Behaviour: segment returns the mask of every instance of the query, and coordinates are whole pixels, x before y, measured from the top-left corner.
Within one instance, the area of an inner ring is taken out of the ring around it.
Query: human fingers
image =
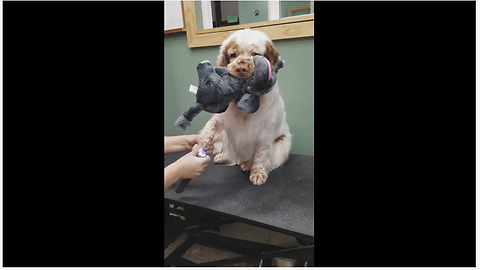
[[[209,155],[208,151],[207,153],[208,149],[204,147],[204,143],[201,141],[192,149],[192,154],[196,155],[196,157],[203,158],[204,158]]]
[[[206,155],[203,161],[204,167],[204,168],[209,164],[210,160],[211,159],[209,155]]]

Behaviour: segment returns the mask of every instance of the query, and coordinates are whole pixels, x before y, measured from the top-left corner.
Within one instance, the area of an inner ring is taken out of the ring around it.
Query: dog
[[[261,185],[267,181],[269,173],[280,166],[288,159],[291,147],[292,136],[287,123],[284,102],[280,94],[278,83],[275,83],[271,91],[261,96],[259,109],[254,113],[249,114],[241,111],[236,106],[234,101],[230,103],[227,110],[222,113],[214,114],[211,118],[199,132],[200,136],[213,148],[211,152],[214,156],[214,163],[220,164],[239,165],[241,170],[250,172],[249,181],[255,185]],[[222,42],[217,60],[217,66],[227,67],[234,76],[241,78],[249,78],[253,71],[253,55],[261,55],[267,58],[272,66],[280,58],[280,54],[275,48],[271,39],[264,32],[250,29],[242,29],[233,33]]]

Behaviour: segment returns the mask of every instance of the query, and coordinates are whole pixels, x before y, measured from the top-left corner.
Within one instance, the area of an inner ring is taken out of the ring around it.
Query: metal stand
[[[314,243],[304,242],[297,247],[287,248],[228,237],[223,236],[212,230],[223,224],[233,222],[235,220],[223,219],[185,228],[184,232],[188,235],[188,238],[167,257],[164,261],[164,266],[227,266],[242,262],[246,262],[258,259],[260,266],[270,266],[267,262],[276,257],[284,257],[296,259],[296,266],[314,266]],[[198,264],[181,257],[195,242],[206,246],[219,247],[225,250],[241,254],[241,256],[234,258],[207,262]]]

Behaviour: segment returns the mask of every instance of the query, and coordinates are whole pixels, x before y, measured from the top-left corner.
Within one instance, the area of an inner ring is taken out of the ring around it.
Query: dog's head
[[[226,39],[222,43],[217,61],[218,66],[228,67],[231,74],[237,77],[244,78],[250,77],[254,69],[253,56],[258,55],[266,57],[272,65],[280,58],[279,52],[275,48],[271,39],[264,32],[248,29],[242,29],[244,30],[239,30],[233,33]]]

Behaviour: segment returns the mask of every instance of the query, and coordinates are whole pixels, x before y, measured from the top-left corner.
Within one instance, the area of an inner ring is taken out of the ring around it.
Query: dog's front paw
[[[220,154],[215,155],[214,159],[214,163],[221,164],[230,163],[230,161],[224,157],[222,153],[218,153]]]
[[[252,162],[251,161],[247,161],[240,164],[240,169],[243,171],[250,171],[252,164]]]
[[[252,171],[249,178],[250,182],[255,185],[260,185],[265,183],[268,177],[268,176],[264,171],[256,170],[257,171]]]

